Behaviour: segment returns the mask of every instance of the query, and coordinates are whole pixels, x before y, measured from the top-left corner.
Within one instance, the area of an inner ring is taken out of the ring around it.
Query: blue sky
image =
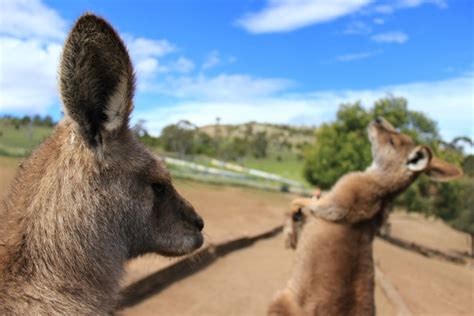
[[[396,0],[390,1],[352,0],[262,0],[210,0],[114,1],[0,0],[0,114],[50,114],[59,119],[61,109],[57,88],[57,67],[63,41],[74,20],[84,11],[92,11],[105,17],[117,28],[127,43],[138,77],[138,83],[133,120],[146,119],[148,129],[157,134],[164,125],[186,118],[200,125],[213,123],[218,115],[224,123],[239,123],[252,120],[265,122],[315,125],[333,119],[340,103],[361,100],[365,106],[371,106],[375,100],[390,93],[408,98],[410,108],[424,112],[439,122],[440,133],[447,139],[460,135],[473,135],[474,107],[474,30],[474,0]]]

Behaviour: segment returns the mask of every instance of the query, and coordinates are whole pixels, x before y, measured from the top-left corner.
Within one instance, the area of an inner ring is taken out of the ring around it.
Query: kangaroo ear
[[[407,161],[407,165],[408,169],[414,172],[420,172],[426,170],[433,156],[431,151],[428,147],[424,146],[417,146],[417,147],[413,149],[411,153],[409,155]]]
[[[463,174],[461,169],[447,162],[436,157],[433,157],[428,167],[427,174],[432,180],[443,182],[444,181],[449,181],[462,176]]]
[[[96,146],[100,144],[105,136],[110,137],[127,128],[129,115],[132,109],[132,101],[134,90],[134,75],[130,58],[124,44],[114,29],[103,19],[91,14],[85,14],[77,20],[66,41],[62,57],[60,69],[60,83],[61,95],[64,105],[66,114],[76,122],[82,135],[91,146]]]

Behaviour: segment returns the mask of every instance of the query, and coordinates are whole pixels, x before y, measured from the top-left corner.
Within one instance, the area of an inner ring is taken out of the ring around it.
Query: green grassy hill
[[[199,128],[199,131],[204,132],[212,137],[234,138],[238,137],[242,138],[249,134],[255,134],[263,131],[271,141],[273,143],[288,147],[288,144],[296,149],[301,146],[312,142],[314,137],[314,127],[300,126],[293,126],[281,124],[274,124],[251,122],[233,125],[208,125]]]
[[[283,125],[263,124],[252,122],[247,124],[235,125],[221,125],[216,129],[214,125],[201,127],[199,131],[206,133],[212,138],[217,137],[228,139],[239,137],[243,138],[247,135],[254,135],[261,132],[265,132],[268,143],[267,155],[263,158],[256,158],[250,155],[240,157],[234,162],[243,166],[276,174],[286,178],[306,183],[303,176],[303,148],[314,141],[314,129],[307,127],[298,127]],[[0,156],[21,157],[26,156],[52,132],[53,128],[43,125],[25,124],[19,123],[17,119],[0,118]],[[217,157],[202,157],[196,156],[183,158],[207,165],[208,158],[219,158]],[[155,147],[154,150],[175,158],[177,154],[165,152],[161,147]]]
[[[48,137],[52,131],[53,127],[41,126],[37,126],[32,124],[26,125],[18,124],[9,119],[1,118],[0,121],[0,155],[9,156],[14,156],[19,157],[28,155],[30,151]]]

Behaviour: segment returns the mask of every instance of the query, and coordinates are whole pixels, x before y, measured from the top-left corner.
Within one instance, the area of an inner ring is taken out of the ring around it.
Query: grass
[[[269,157],[262,159],[257,159],[252,157],[246,158],[240,164],[246,167],[261,170],[267,172],[276,174],[286,178],[298,181],[307,184],[307,182],[304,178],[303,173],[303,160],[299,160],[296,155],[288,153],[281,155],[281,160],[278,160],[275,155],[270,155]]]
[[[19,157],[24,157],[29,155],[31,151],[50,135],[52,128],[41,126],[20,126],[17,128],[7,121],[0,119],[0,156]],[[258,159],[251,157],[247,157],[243,158],[237,163],[246,167],[261,170],[267,172],[276,174],[286,178],[298,181],[307,184],[303,176],[303,161],[298,159],[295,153],[289,151],[279,152],[273,151],[265,158]],[[209,157],[199,156],[189,157],[192,161],[210,167],[215,167],[210,162]],[[165,155],[176,156],[171,153],[164,153]]]
[[[3,120],[0,120],[0,155],[19,157],[28,155],[32,149],[39,145],[42,141],[48,137],[52,131],[52,128],[41,126],[20,126],[16,127]]]
[[[46,138],[51,134],[52,128],[40,126],[35,126],[31,127],[25,126],[19,126],[18,129],[12,126],[8,126],[0,121],[0,130],[1,134],[0,139],[0,144],[1,144],[7,147],[15,147],[20,148],[29,149],[36,146],[42,142]]]

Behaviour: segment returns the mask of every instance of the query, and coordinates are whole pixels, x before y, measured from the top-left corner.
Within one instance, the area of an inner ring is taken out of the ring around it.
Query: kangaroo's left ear
[[[134,76],[131,61],[125,46],[117,33],[109,23],[103,19],[92,14],[85,14],[78,19],[65,42],[60,69],[60,81],[61,95],[67,115],[76,122],[80,133],[89,145],[96,147],[101,145],[104,139],[116,136],[122,131],[128,128],[128,121],[132,106],[132,100],[134,89]]]
[[[436,157],[433,157],[427,169],[427,174],[432,180],[439,181],[449,181],[460,177],[464,174],[461,169],[443,160]]]
[[[409,170],[413,171],[414,172],[419,172],[427,170],[428,167],[431,161],[433,156],[431,150],[426,146],[416,146],[409,155],[406,163]]]

